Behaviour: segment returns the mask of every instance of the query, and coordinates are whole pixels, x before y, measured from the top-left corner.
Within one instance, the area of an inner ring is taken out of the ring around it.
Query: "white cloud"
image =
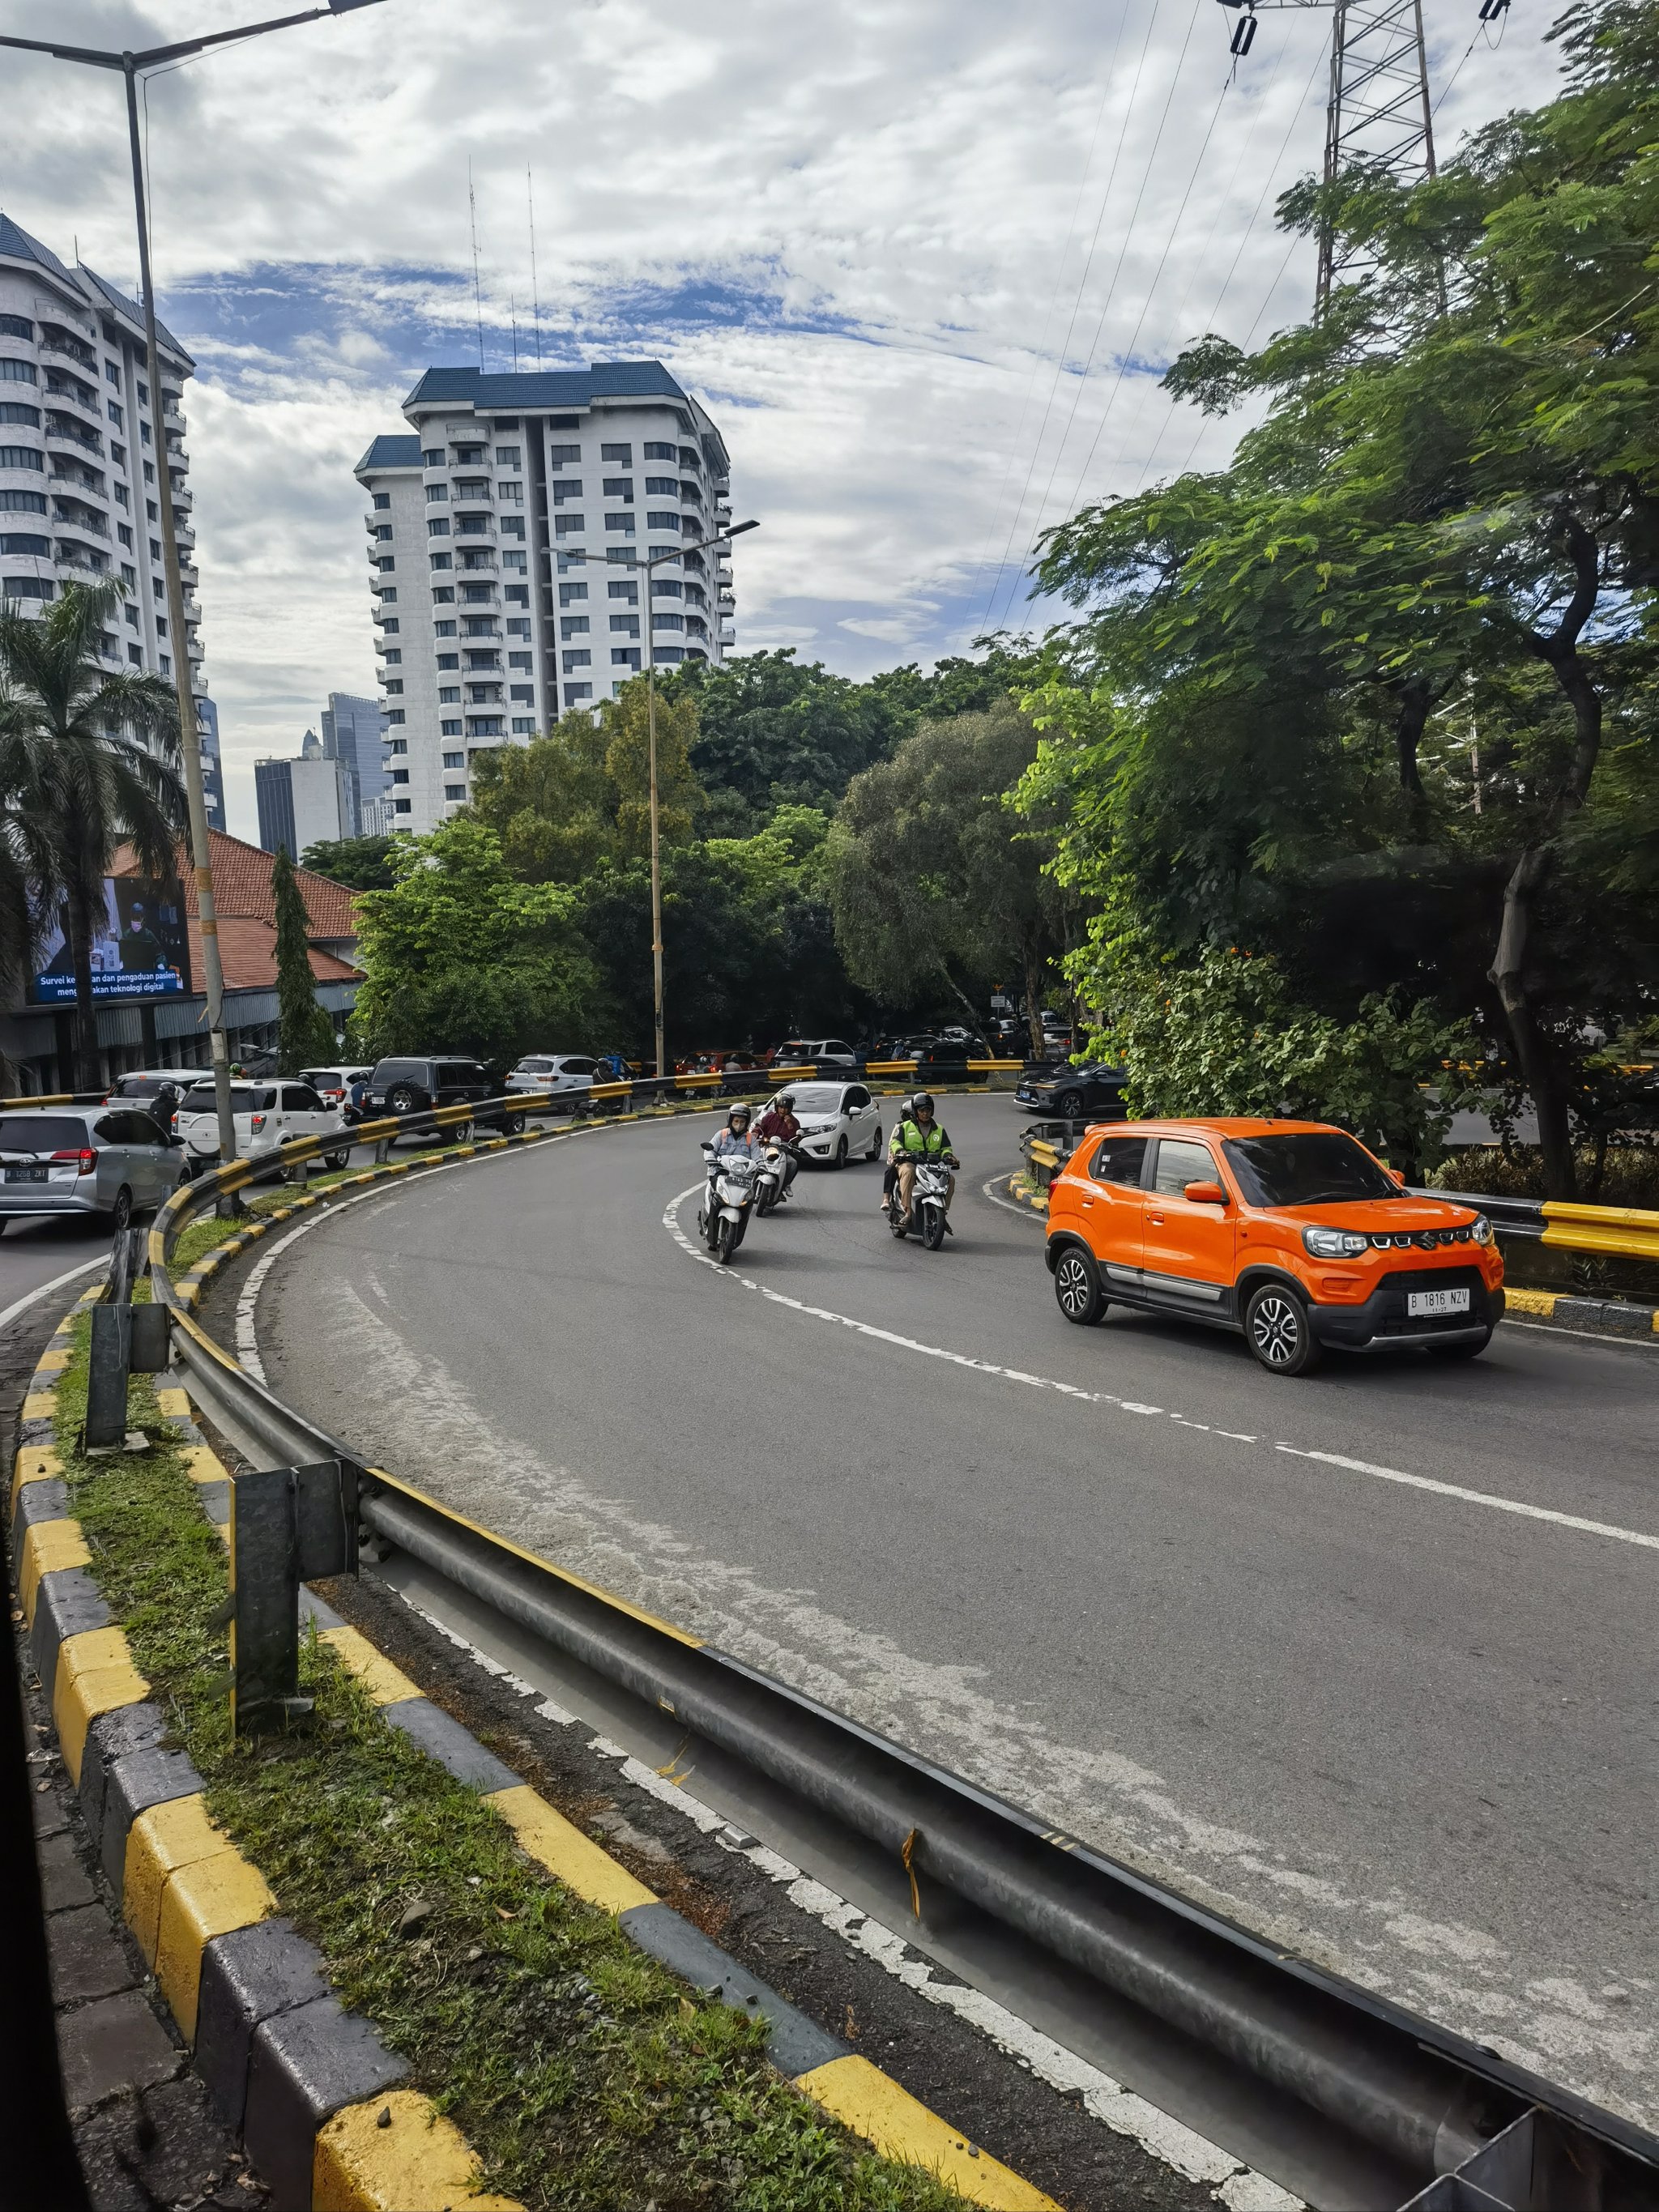
[[[148,94],[157,265],[166,309],[201,363],[189,408],[206,641],[237,814],[251,823],[251,759],[293,748],[329,688],[369,688],[372,672],[360,492],[349,470],[426,361],[476,358],[466,190],[470,155],[479,210],[485,338],[492,367],[507,366],[516,310],[521,363],[532,354],[526,169],[533,169],[543,345],[562,360],[655,352],[707,398],[733,450],[735,501],[764,524],[737,558],[740,642],[794,642],[851,672],[959,645],[991,614],[1022,619],[1018,568],[1037,528],[1085,498],[1226,453],[1232,431],[1170,410],[1153,373],[1199,330],[1267,331],[1306,307],[1311,255],[1272,229],[1276,192],[1320,157],[1327,12],[1269,11],[1237,80],[1227,85],[1230,15],[1207,0],[1123,0],[1091,18],[1053,1],[1013,12],[988,0],[921,0],[906,11],[854,0],[812,9],[745,0],[678,20],[634,0],[570,0],[557,11],[520,0],[386,0],[386,4],[226,50],[154,81]],[[135,257],[118,78],[9,55],[0,206],[49,242],[131,285]],[[1546,93],[1555,64],[1530,7],[1489,47],[1470,0],[1430,0],[1436,83],[1456,78],[1436,124],[1445,151],[1464,125]],[[140,47],[224,25],[223,0],[53,0],[52,34],[94,46]],[[39,36],[41,0],[0,0],[0,28]]]

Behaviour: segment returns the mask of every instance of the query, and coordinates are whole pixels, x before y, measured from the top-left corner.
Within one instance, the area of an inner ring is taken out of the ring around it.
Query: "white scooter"
[[[941,1249],[948,1230],[946,1211],[950,1183],[950,1169],[956,1164],[953,1156],[939,1159],[921,1158],[915,1160],[910,1214],[906,1216],[896,1182],[889,1201],[889,1224],[895,1237],[902,1240],[914,1227],[929,1251]]]
[[[716,1156],[709,1144],[702,1147],[709,1179],[698,1218],[698,1229],[707,1245],[722,1265],[728,1262],[740,1244],[753,1206],[761,1162],[737,1153]]]
[[[791,1164],[787,1149],[779,1144],[767,1145],[757,1168],[755,1187],[755,1212],[762,1217],[770,1212],[787,1197]]]

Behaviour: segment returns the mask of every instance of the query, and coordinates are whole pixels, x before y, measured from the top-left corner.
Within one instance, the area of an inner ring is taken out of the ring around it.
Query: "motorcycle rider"
[[[779,1198],[786,1197],[799,1168],[799,1158],[795,1148],[801,1126],[794,1112],[793,1096],[787,1091],[775,1096],[755,1125],[755,1136],[762,1147],[775,1145],[781,1149],[783,1158],[783,1181]]]
[[[733,1101],[728,1110],[726,1124],[708,1143],[709,1162],[709,1179],[711,1192],[720,1158],[737,1154],[753,1158],[759,1149],[750,1131],[751,1109],[746,1101]]]
[[[946,1131],[935,1119],[933,1097],[928,1092],[920,1091],[908,1103],[910,1110],[897,1122],[890,1143],[890,1156],[896,1161],[901,1203],[907,1216],[910,1213],[916,1165],[923,1158],[939,1161],[953,1170],[959,1166]],[[947,1215],[955,1188],[955,1173],[948,1176],[945,1205]]]
[[[885,1214],[897,1179],[897,1160],[893,1141],[890,1141],[878,1211]],[[896,1108],[893,1136],[896,1141],[899,1129],[913,1111],[914,1097],[913,1094],[901,1098]]]

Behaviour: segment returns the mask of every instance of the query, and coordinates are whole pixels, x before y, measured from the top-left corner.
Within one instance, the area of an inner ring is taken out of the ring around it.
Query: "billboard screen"
[[[140,877],[104,878],[104,908],[94,913],[91,954],[94,1000],[132,1000],[185,994],[191,989],[188,940],[180,894],[176,885],[158,888]],[[47,903],[40,914],[28,997],[36,1004],[74,1003],[76,987],[66,909]]]

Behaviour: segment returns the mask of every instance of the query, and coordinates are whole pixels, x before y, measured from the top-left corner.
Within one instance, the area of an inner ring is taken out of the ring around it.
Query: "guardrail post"
[[[389,1159],[392,1139],[384,1137],[376,1141],[374,1155],[374,1164],[379,1165],[386,1164]]]
[[[133,1282],[142,1266],[143,1231],[131,1227],[118,1235],[112,1246],[105,1300],[93,1308],[87,1409],[82,1441],[89,1453],[118,1450],[126,1443],[128,1381],[135,1364],[143,1371],[158,1371],[167,1359],[165,1310],[146,1307],[136,1310],[144,1316],[137,1356],[134,1346],[135,1310],[131,1303]],[[153,1357],[160,1322],[161,1358]]]
[[[298,1692],[299,1586],[303,1580],[349,1571],[356,1566],[355,1478],[337,1460],[295,1468],[243,1471],[232,1478],[230,1522],[232,1717],[234,1732],[244,1735],[264,1727],[276,1727],[310,1711],[313,1701]]]

